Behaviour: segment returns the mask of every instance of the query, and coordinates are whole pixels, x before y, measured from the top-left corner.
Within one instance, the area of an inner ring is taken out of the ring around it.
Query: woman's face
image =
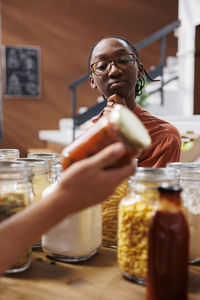
[[[136,85],[139,73],[139,68],[138,64],[135,59],[134,62],[126,68],[122,70],[123,69],[118,68],[114,62],[112,62],[106,74],[98,76],[92,72],[90,76],[90,83],[92,88],[97,88],[101,94],[105,96],[107,100],[111,95],[116,94],[126,99],[132,97],[135,99],[135,85]],[[96,62],[108,60],[129,54],[134,54],[132,50],[128,44],[124,41],[116,38],[107,38],[109,39],[104,39],[99,42],[94,49],[91,58],[91,65]]]

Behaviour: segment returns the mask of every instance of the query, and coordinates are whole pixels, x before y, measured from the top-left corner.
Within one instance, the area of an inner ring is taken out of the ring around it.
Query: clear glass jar
[[[48,161],[43,159],[25,158],[21,158],[16,161],[23,161],[27,163],[30,169],[31,173],[31,179],[33,195],[33,203],[35,203],[41,200],[43,191],[48,187],[51,183],[49,179],[49,165]],[[33,248],[36,248],[41,247],[41,238],[40,240],[36,242],[33,246]]]
[[[42,236],[42,247],[43,251],[56,260],[64,262],[75,262],[84,261],[88,259],[98,252],[102,242],[102,213],[101,204],[99,204],[94,206],[90,207],[73,214],[67,217],[57,225]],[[56,182],[51,185],[44,191],[43,196],[44,197],[48,195],[56,188],[57,182]]]
[[[0,155],[5,155],[6,159],[9,160],[15,160],[19,158],[20,156],[20,151],[17,149],[0,149]]]
[[[200,164],[187,162],[187,163],[180,162],[178,163],[168,163],[166,167],[177,170],[179,178],[179,183],[183,189],[182,196],[184,211],[188,221],[190,234],[189,260],[190,264],[200,263]]]
[[[22,210],[30,204],[31,194],[31,190],[29,180],[30,182],[30,173],[28,165],[24,162],[0,161],[0,222],[1,222],[18,212]],[[27,270],[31,263],[31,248],[24,253],[24,254],[18,262],[10,269],[5,272],[8,273],[15,273]]]
[[[118,265],[124,276],[128,279],[140,284],[146,284],[147,269],[148,237],[149,224],[152,217],[154,208],[158,195],[157,187],[162,183],[168,183],[169,185],[177,183],[176,172],[161,168],[137,168],[134,176],[131,176],[129,181],[130,187],[130,193],[121,201],[119,206],[118,229],[118,248],[117,252],[118,256]]]
[[[54,178],[52,178],[52,165],[56,163],[60,163],[61,161],[61,154],[51,153],[30,153],[26,156],[29,158],[33,158],[46,159],[49,163],[49,180],[52,182],[54,182]]]

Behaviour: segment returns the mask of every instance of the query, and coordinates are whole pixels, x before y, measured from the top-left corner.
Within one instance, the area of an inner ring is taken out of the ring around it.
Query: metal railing
[[[155,68],[149,72],[148,71],[149,76],[153,79],[160,76],[161,80],[161,87],[157,90],[153,92],[160,91],[161,95],[161,105],[164,105],[163,86],[169,82],[169,81],[165,83],[163,80],[163,70],[165,61],[166,53],[166,36],[174,30],[180,26],[180,21],[176,20],[143,40],[135,45],[136,50],[139,50],[148,46],[157,40],[161,40],[160,51],[160,61],[159,65],[155,66]],[[88,73],[73,81],[69,86],[71,90],[72,94],[72,107],[73,129],[73,140],[75,137],[75,132],[76,128],[90,119],[97,114],[106,106],[106,102],[104,101],[89,107],[87,111],[81,114],[76,115],[76,107],[77,103],[76,96],[76,90],[78,86],[90,78]],[[175,76],[172,80],[177,79]]]

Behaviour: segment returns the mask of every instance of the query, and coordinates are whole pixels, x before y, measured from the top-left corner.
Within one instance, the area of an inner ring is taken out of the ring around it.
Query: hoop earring
[[[142,93],[142,91],[145,85],[145,81],[144,77],[139,77],[136,84],[135,89],[135,94],[136,96],[140,96]]]

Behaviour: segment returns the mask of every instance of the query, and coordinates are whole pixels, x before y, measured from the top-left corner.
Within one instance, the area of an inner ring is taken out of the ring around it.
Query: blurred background
[[[122,0],[58,0],[35,1],[19,0],[1,0],[1,110],[1,135],[0,148],[19,148],[22,157],[34,148],[45,149],[57,152],[61,151],[64,145],[71,141],[73,126],[73,116],[86,110],[97,103],[99,94],[91,89],[88,80],[83,81],[76,89],[76,102],[74,107],[72,101],[72,90],[69,85],[87,73],[87,59],[89,51],[93,44],[103,37],[109,35],[119,35],[127,38],[136,45],[140,45],[140,42],[179,20],[175,27],[165,35],[164,44],[162,39],[158,39],[147,46],[139,49],[140,58],[147,71],[153,71],[157,65],[162,64],[161,83],[170,82],[161,88],[157,85],[157,92],[152,92],[156,85],[152,88],[150,84],[147,85],[143,103],[147,110],[157,115],[169,116],[175,122],[172,116],[182,117],[188,120],[194,115],[200,114],[199,92],[195,84],[198,75],[199,53],[195,54],[195,47],[199,48],[199,28],[200,18],[197,13],[200,1],[190,0],[170,0],[166,1],[152,0]],[[5,95],[5,46],[27,46],[40,47],[40,65],[39,72],[41,93],[39,97],[10,97]],[[183,87],[189,89],[186,100],[182,98],[186,93]],[[184,81],[190,82],[190,86],[185,86]],[[160,56],[164,46],[164,58]],[[190,46],[185,55],[184,48]],[[189,61],[182,60],[184,55]],[[199,118],[196,117],[195,121],[200,123]],[[181,88],[182,94],[177,93]],[[189,76],[189,80],[182,75]]]

